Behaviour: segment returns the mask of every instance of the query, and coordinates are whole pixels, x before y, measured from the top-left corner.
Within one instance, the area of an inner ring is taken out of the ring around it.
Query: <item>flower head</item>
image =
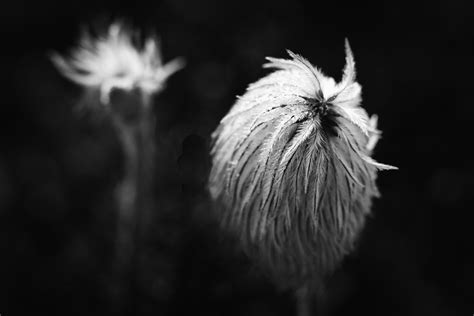
[[[347,252],[351,250],[358,233],[363,226],[365,215],[370,212],[372,198],[379,194],[375,183],[377,170],[396,168],[375,161],[370,157],[381,132],[376,128],[377,116],[370,118],[361,105],[361,86],[355,80],[355,64],[352,52],[346,39],[346,63],[341,82],[337,83],[333,78],[328,77],[302,57],[288,50],[291,59],[268,58],[264,68],[276,68],[274,72],[250,85],[244,95],[239,98],[213,134],[212,167],[209,184],[212,197],[225,205],[221,214],[225,226],[239,236],[246,250],[252,254],[278,278],[288,282],[304,282],[333,270]]]
[[[138,88],[149,94],[159,91],[163,86],[168,77],[183,67],[182,59],[176,59],[166,64],[163,63],[158,43],[154,38],[147,38],[142,48],[136,47],[132,40],[131,31],[118,23],[113,23],[106,34],[95,38],[85,31],[78,47],[72,51],[68,59],[54,53],[52,60],[64,76],[75,82],[84,86],[99,89],[101,101],[106,105],[109,101],[110,92],[115,88],[127,90]]]

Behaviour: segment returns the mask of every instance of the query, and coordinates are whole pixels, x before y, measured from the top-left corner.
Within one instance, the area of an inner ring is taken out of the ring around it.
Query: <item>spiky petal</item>
[[[295,286],[317,282],[333,270],[346,254],[352,250],[357,237],[371,208],[372,198],[378,195],[375,181],[378,169],[393,169],[393,167],[376,162],[370,156],[380,133],[376,127],[376,117],[369,119],[367,113],[360,105],[361,86],[355,81],[355,64],[352,52],[346,39],[346,64],[341,82],[337,83],[299,55],[288,50],[291,59],[268,58],[264,68],[277,68],[273,72],[249,86],[245,94],[239,98],[213,134],[212,158],[213,162],[209,183],[211,197],[224,205],[219,214],[225,227],[237,235],[248,252],[269,271],[282,286]]]
[[[158,42],[152,38],[147,38],[142,48],[138,47],[133,43],[131,34],[134,33],[119,23],[114,23],[109,28],[107,33],[94,39],[89,33],[84,32],[77,48],[72,51],[69,58],[55,53],[51,57],[53,62],[64,76],[77,83],[87,87],[100,89],[100,96],[102,103],[108,104],[111,90],[115,88],[127,90],[138,88],[149,94],[159,91],[163,86],[168,77],[183,67],[184,63],[181,59],[175,59],[170,62],[163,64]]]

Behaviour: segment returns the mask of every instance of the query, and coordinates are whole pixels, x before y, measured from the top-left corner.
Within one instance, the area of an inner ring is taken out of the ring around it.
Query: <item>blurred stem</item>
[[[326,298],[326,294],[324,286],[322,281],[308,283],[300,287],[296,292],[297,316],[310,316],[308,315],[323,316],[328,315],[327,305],[325,304]]]
[[[123,179],[118,188],[117,193],[118,210],[116,240],[116,262],[118,278],[118,298],[121,311],[126,314],[134,314],[137,307],[137,296],[141,290],[140,279],[141,258],[144,240],[147,230],[147,225],[150,221],[150,211],[152,207],[152,190],[154,166],[154,155],[155,151],[154,140],[154,122],[150,106],[151,96],[140,92],[139,98],[132,98],[135,103],[129,106],[137,106],[139,110],[136,117],[128,120],[118,114],[114,113],[113,117],[115,126],[120,139],[124,155],[124,174]],[[122,309],[125,303],[127,307]]]
[[[296,292],[297,316],[309,316],[311,315],[310,310],[311,310],[310,301],[309,290],[307,286],[301,286]]]

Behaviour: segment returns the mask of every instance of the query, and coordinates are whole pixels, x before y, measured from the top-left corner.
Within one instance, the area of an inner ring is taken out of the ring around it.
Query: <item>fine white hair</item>
[[[297,286],[319,280],[333,270],[346,254],[353,249],[355,240],[363,226],[366,215],[370,212],[372,198],[379,194],[375,183],[377,170],[397,168],[377,162],[370,157],[381,132],[377,128],[377,116],[370,118],[361,105],[361,86],[355,80],[355,63],[349,44],[346,39],[346,61],[341,82],[336,83],[334,79],[326,76],[301,56],[289,51],[290,59],[267,58],[268,62],[263,67],[277,69],[249,86],[222,120],[213,134],[212,163],[209,185],[211,196],[223,207],[217,210],[224,227],[238,236],[245,250],[268,270],[279,283],[285,286]]]

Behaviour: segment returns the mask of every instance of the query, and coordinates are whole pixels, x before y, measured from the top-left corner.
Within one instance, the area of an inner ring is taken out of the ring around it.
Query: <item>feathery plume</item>
[[[101,102],[106,105],[109,101],[111,90],[115,88],[129,91],[135,88],[139,88],[147,94],[151,94],[160,91],[163,87],[166,79],[184,66],[183,60],[178,58],[163,65],[162,58],[158,43],[154,38],[147,38],[142,48],[135,47],[132,40],[132,31],[117,22],[110,25],[107,34],[94,38],[91,34],[84,32],[78,47],[72,51],[69,58],[64,57],[57,54],[52,54],[52,60],[64,76],[77,83],[86,87],[99,89]]]
[[[346,254],[353,250],[355,241],[364,224],[365,217],[371,210],[372,198],[379,195],[375,181],[378,170],[397,169],[392,166],[380,163],[371,158],[372,151],[380,135],[377,125],[377,115],[370,118],[361,105],[361,85],[355,81],[355,63],[349,43],[345,40],[346,61],[341,82],[337,83],[300,55],[287,51],[291,59],[267,58],[268,62],[263,67],[277,70],[248,86],[246,93],[239,98],[212,135],[213,145],[211,153],[213,164],[209,180],[209,187],[212,198],[220,202],[224,207],[218,212],[224,227],[238,236],[245,250],[268,271],[277,283],[285,287],[314,289],[320,288],[324,278],[334,270]]]

